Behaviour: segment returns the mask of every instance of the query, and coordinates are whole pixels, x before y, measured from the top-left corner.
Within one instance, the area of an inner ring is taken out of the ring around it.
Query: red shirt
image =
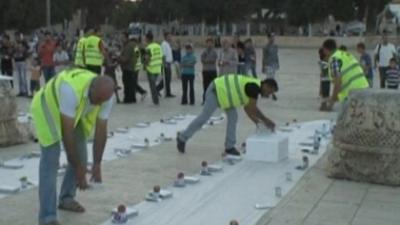
[[[39,54],[42,66],[54,66],[53,56],[55,52],[56,48],[56,42],[52,40],[48,40],[50,41],[46,41],[40,46],[39,50]]]

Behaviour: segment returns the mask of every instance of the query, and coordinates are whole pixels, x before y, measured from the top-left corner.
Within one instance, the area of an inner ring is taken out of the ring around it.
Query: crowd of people
[[[33,34],[29,40],[23,34],[16,32],[12,37],[6,33],[1,36],[0,46],[1,68],[1,74],[6,76],[15,77],[18,82],[18,97],[31,97],[40,88],[41,80],[47,82],[53,77],[64,70],[75,66],[84,67],[98,74],[110,75],[116,83],[119,79],[116,76],[118,69],[122,74],[122,82],[115,91],[117,102],[129,104],[137,102],[136,94],[140,94],[142,101],[147,95],[147,90],[139,85],[139,76],[143,71],[148,75],[152,73],[147,70],[146,65],[149,61],[149,45],[158,45],[150,33],[144,36],[144,42],[141,35],[137,33],[124,32],[118,35],[103,37],[99,29],[88,29],[82,33],[73,40],[68,41],[64,35],[43,31]],[[163,89],[166,98],[173,98],[175,90],[171,90],[171,81],[174,74],[182,81],[182,90],[181,105],[195,105],[194,83],[198,74],[196,65],[201,64],[203,87],[203,104],[206,90],[210,83],[219,75],[232,74],[244,74],[257,77],[256,67],[257,55],[251,38],[242,41],[237,34],[232,38],[223,39],[220,47],[212,37],[205,40],[206,47],[198,59],[194,51],[194,47],[192,43],[181,44],[180,40],[173,37],[171,33],[165,32],[160,46],[162,65],[161,71],[157,71],[152,76],[148,76],[153,103],[157,105]],[[273,34],[268,34],[268,45],[263,49],[262,64],[262,71],[267,77],[274,78],[279,66],[278,48]],[[96,54],[96,49],[88,50],[91,46],[86,46],[86,57],[82,53],[85,46],[82,40],[90,38],[95,42],[99,41],[99,61],[83,62],[83,58]],[[123,89],[123,99],[119,95],[119,89]]]

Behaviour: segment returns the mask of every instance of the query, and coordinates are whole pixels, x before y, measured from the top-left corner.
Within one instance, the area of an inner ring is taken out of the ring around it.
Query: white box
[[[262,133],[260,134],[256,134],[249,137],[246,141],[246,150],[245,159],[248,160],[260,161],[269,162],[278,162],[288,158],[289,142],[287,137],[283,135],[274,133]]]

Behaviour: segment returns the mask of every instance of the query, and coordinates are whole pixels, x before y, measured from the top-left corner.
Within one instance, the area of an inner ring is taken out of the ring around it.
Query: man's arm
[[[61,120],[62,138],[66,153],[68,162],[75,170],[78,187],[83,190],[87,188],[86,175],[86,167],[80,161],[76,151],[75,145],[74,128],[74,124],[75,122],[73,118],[61,114]]]
[[[92,170],[92,180],[96,182],[102,182],[101,173],[101,164],[104,151],[107,139],[107,120],[102,119],[98,118],[96,124],[94,140],[93,149],[93,162],[94,162]]]
[[[244,108],[245,111],[249,118],[256,124],[257,124],[260,122],[264,123],[265,125],[273,131],[275,130],[275,123],[264,115],[259,109],[257,106],[257,100],[255,99],[250,98],[249,102]]]

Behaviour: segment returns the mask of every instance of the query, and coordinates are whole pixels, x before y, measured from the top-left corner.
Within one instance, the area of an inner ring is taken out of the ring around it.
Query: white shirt
[[[77,111],[77,110],[79,103],[77,102],[77,98],[73,89],[68,83],[64,82],[60,84],[60,111],[62,114],[71,118],[75,118]],[[98,117],[99,118],[103,120],[107,120],[109,118],[114,100],[114,96],[107,101],[103,103],[100,107],[100,111]],[[84,116],[86,115],[94,109],[95,105],[92,105],[88,97],[88,90],[86,90],[86,97],[87,99],[83,114]]]
[[[173,58],[172,49],[170,45],[167,41],[164,40],[161,44],[161,46],[163,53],[165,57],[165,61],[168,63],[172,63],[173,62]]]
[[[62,51],[58,52],[55,52],[53,56],[53,58],[54,62],[59,63],[64,63],[69,61],[69,57],[66,51]]]
[[[379,57],[378,66],[381,67],[388,67],[389,65],[390,59],[394,57],[397,54],[396,49],[394,45],[390,43],[386,44],[388,45],[379,44],[376,46],[374,54],[376,55],[378,54],[379,46],[381,46],[379,53]]]

